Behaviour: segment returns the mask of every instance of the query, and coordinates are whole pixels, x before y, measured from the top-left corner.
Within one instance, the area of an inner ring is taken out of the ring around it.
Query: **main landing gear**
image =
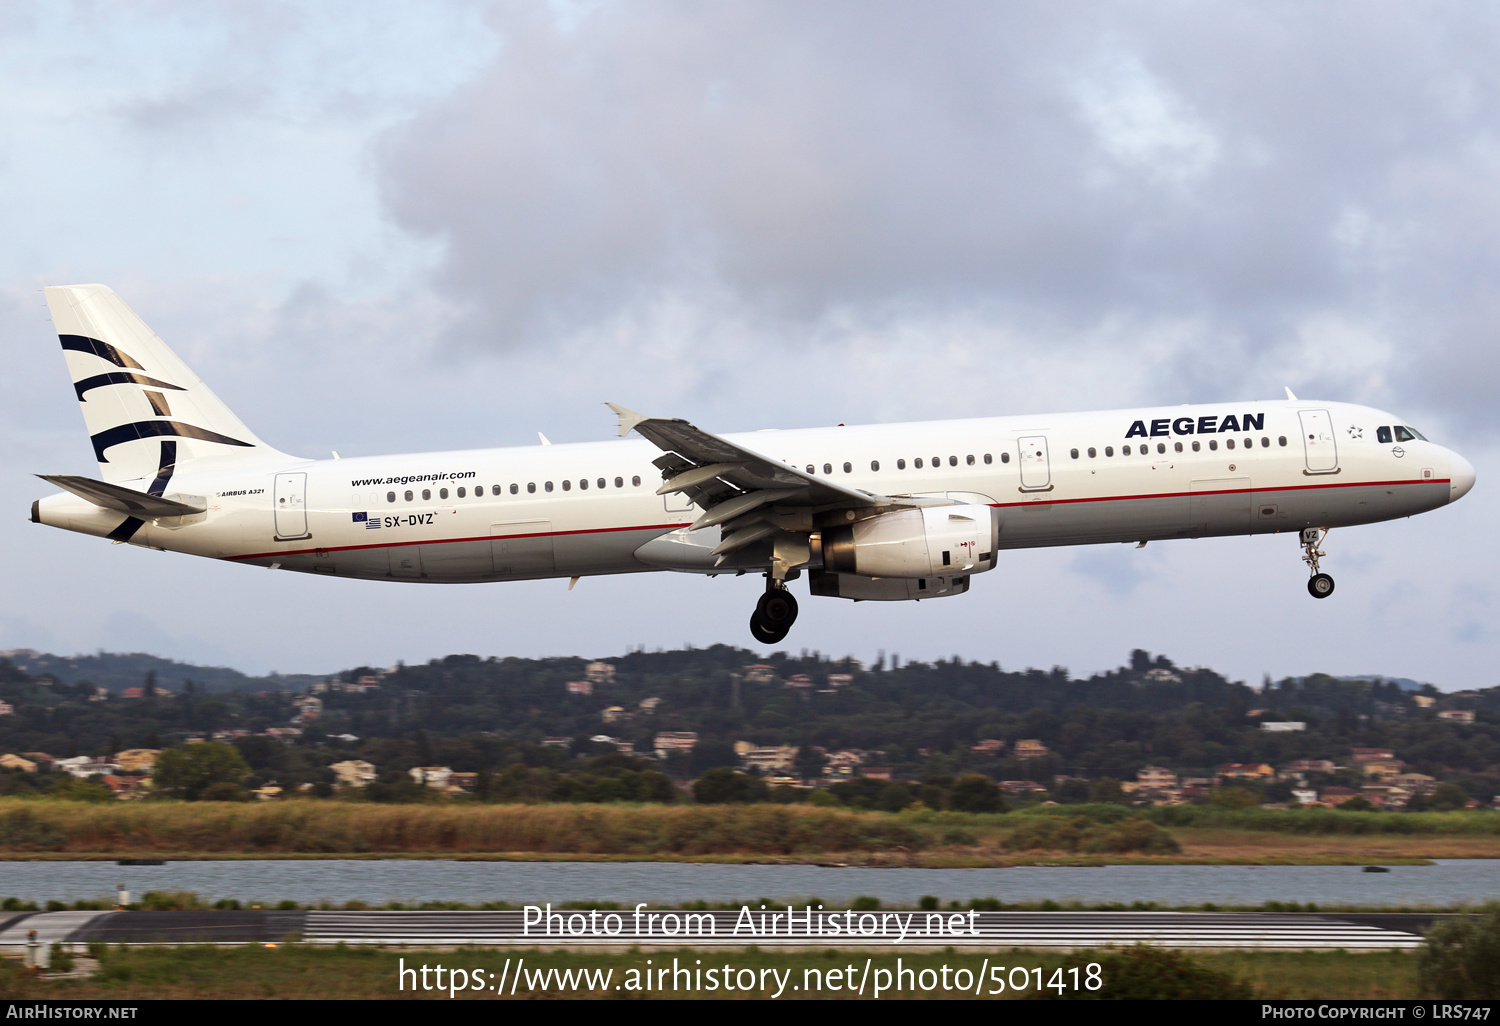
[[[760,598],[750,620],[751,633],[756,640],[764,644],[777,644],[786,637],[798,615],[798,604],[783,582],[774,580],[768,573],[766,591]]]
[[[1335,586],[1333,578],[1320,570],[1319,559],[1327,554],[1319,548],[1328,532],[1328,528],[1308,528],[1301,531],[1300,539],[1304,552],[1303,560],[1308,566],[1312,575],[1307,584],[1309,593],[1315,598],[1321,599],[1329,597],[1333,593]]]

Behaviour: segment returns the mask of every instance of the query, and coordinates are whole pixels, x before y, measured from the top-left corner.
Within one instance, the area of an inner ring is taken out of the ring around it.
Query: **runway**
[[[1073,949],[1142,943],[1165,947],[1206,949],[1377,950],[1408,949],[1420,946],[1422,930],[1442,915],[1394,913],[1306,914],[1171,912],[922,912],[900,911],[796,913],[788,922],[784,907],[765,911],[684,913],[667,910],[563,910],[552,919],[519,911],[321,911],[61,912],[25,914],[0,920],[0,950],[18,952],[33,929],[39,942],[82,946],[90,942],[146,944],[301,942],[305,944],[425,947],[703,947],[854,948]]]

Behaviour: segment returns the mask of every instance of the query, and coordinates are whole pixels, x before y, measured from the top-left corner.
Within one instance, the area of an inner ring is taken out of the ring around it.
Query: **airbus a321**
[[[293,457],[263,442],[109,289],[100,285],[47,287],[46,296],[99,467],[99,477],[39,475],[63,491],[32,503],[32,521],[123,543],[284,570],[393,582],[468,583],[658,571],[765,576],[750,628],[767,645],[785,638],[799,611],[788,584],[805,574],[810,595],[859,601],[905,601],[961,595],[1009,549],[1255,534],[1287,534],[1298,539],[1313,598],[1329,598],[1335,582],[1319,565],[1328,529],[1408,517],[1446,505],[1467,493],[1476,479],[1472,464],[1392,414],[1363,406],[1295,398],[1131,410],[715,435],[680,419],[646,416],[611,403],[621,435],[640,439],[321,460]]]

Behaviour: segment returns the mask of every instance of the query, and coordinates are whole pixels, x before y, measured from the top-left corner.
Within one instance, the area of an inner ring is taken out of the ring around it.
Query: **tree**
[[[1117,803],[1122,800],[1123,794],[1119,780],[1107,777],[1101,777],[1090,781],[1089,790],[1089,800],[1094,803]]]
[[[878,807],[884,811],[891,812],[900,812],[912,803],[911,791],[901,783],[892,782],[887,784],[881,791],[877,800]]]
[[[989,812],[1005,812],[1006,808],[999,789],[989,778],[980,774],[964,774],[955,780],[949,799],[950,807],[956,811],[980,813]]]
[[[1437,784],[1428,799],[1427,807],[1434,811],[1451,811],[1465,808],[1469,799],[1468,793],[1459,785],[1449,782]]]
[[[714,768],[735,766],[738,762],[738,757],[731,742],[722,740],[703,740],[694,747],[690,757],[690,764],[692,771],[701,773]]]
[[[1424,945],[1417,955],[1417,976],[1423,996],[1447,999],[1492,999],[1500,996],[1500,904],[1486,904],[1481,917],[1463,916],[1439,922],[1428,930]]]
[[[826,761],[825,755],[812,746],[805,745],[799,748],[794,760],[794,766],[800,777],[804,780],[821,778]]]
[[[1089,781],[1079,778],[1069,778],[1056,785],[1053,792],[1053,797],[1059,804],[1081,804],[1089,801],[1091,790]]]
[[[217,742],[204,742],[166,750],[157,759],[154,776],[157,787],[176,796],[189,800],[200,800],[211,785],[225,783],[237,786],[251,773],[250,768],[237,750],[231,746]]]
[[[758,778],[733,771],[725,766],[707,770],[692,786],[694,800],[700,804],[721,804],[762,802],[768,799],[769,790],[766,784]]]

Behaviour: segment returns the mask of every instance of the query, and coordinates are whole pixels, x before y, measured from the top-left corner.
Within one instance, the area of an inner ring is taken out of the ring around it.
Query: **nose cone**
[[[1470,491],[1475,482],[1475,472],[1471,463],[1457,454],[1453,454],[1450,463],[1450,502],[1458,500]]]

